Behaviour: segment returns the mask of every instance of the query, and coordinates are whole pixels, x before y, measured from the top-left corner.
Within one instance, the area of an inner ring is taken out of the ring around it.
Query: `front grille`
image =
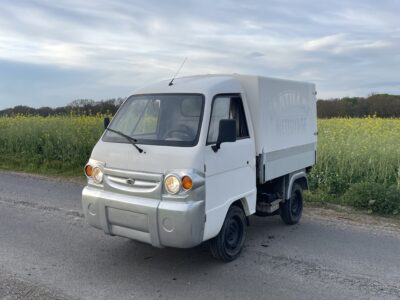
[[[161,197],[162,187],[162,182],[163,176],[162,174],[143,172],[123,170],[118,169],[104,168],[105,180],[105,188],[116,192],[144,197],[153,198],[157,199]]]

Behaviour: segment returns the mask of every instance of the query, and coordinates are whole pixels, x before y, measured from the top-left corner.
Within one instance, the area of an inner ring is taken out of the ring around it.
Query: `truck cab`
[[[105,122],[105,131],[93,150],[85,169],[88,182],[82,193],[83,210],[88,223],[108,234],[125,237],[160,247],[190,248],[209,240],[211,251],[215,257],[224,261],[234,260],[240,253],[245,240],[248,217],[253,214],[264,216],[280,214],[286,224],[295,224],[300,220],[303,204],[302,190],[307,188],[307,173],[315,163],[316,143],[316,113],[315,86],[311,84],[256,76],[234,75],[203,75],[175,79],[172,85],[166,80],[137,91],[124,102],[110,123]]]

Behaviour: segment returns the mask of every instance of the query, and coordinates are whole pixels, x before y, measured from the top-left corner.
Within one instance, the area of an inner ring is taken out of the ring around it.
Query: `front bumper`
[[[147,243],[157,247],[166,247],[189,248],[200,244],[203,240],[205,217],[205,205],[204,200],[198,201],[182,201],[150,199],[107,191],[94,187],[88,186],[83,189],[82,196],[82,200],[83,210],[87,221],[90,225],[103,230],[106,234],[121,236]]]

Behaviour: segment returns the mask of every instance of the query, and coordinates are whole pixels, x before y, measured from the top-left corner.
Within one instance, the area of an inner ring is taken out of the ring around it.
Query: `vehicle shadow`
[[[217,289],[219,285],[226,285],[227,280],[234,282],[236,292],[245,293],[235,284],[239,284],[243,277],[254,278],[261,264],[267,263],[263,258],[274,247],[274,243],[284,238],[291,227],[284,225],[278,216],[264,218],[256,217],[250,217],[250,227],[248,227],[246,244],[238,259],[229,263],[225,263],[212,258],[207,242],[190,249],[165,248],[159,249],[146,244],[119,237],[100,236],[96,234],[91,242],[89,247],[82,251],[79,261],[83,263],[76,266],[78,273],[82,272],[84,277],[89,278],[93,286],[119,285],[122,290],[133,286],[140,291],[165,291],[170,289],[190,286],[192,290],[200,287],[204,290],[202,282]],[[82,282],[82,291],[87,289],[87,283]],[[158,285],[155,290],[155,281]]]
[[[135,241],[119,237],[111,237],[111,240],[101,255],[104,263],[108,261],[113,265],[123,265],[127,268],[131,267],[146,266],[147,268],[156,267],[160,272],[164,267],[167,272],[173,268],[178,268],[192,270],[194,266],[197,271],[208,270],[214,266],[220,266],[225,264],[213,258],[209,250],[208,241],[196,247],[188,249],[166,248],[155,248],[150,245]],[[238,260],[245,258],[247,254],[247,248],[256,246],[266,248],[273,244],[274,240],[283,239],[288,231],[291,227],[284,225],[278,216],[268,217],[264,218],[253,216],[250,219],[250,225],[247,229],[247,237],[244,249]],[[110,252],[112,254],[110,259]]]

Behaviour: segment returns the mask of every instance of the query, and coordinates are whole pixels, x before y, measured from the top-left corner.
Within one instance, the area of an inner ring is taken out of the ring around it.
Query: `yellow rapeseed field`
[[[28,116],[4,117],[0,118],[0,168],[21,170],[30,172],[72,174],[77,172],[81,172],[83,166],[86,162],[94,145],[99,138],[103,130],[102,123],[103,117],[99,115],[97,116],[52,116],[48,117]]]
[[[346,202],[358,207],[385,213],[397,213],[400,209],[400,119],[386,119],[370,117],[361,119],[339,118],[318,120],[318,161],[310,175],[310,185],[314,193],[314,199],[339,199],[342,203]],[[92,116],[54,116],[48,117],[30,116],[0,117],[0,168],[54,174],[81,174],[82,169],[88,158],[93,147],[103,132],[103,119],[102,115]]]
[[[363,181],[390,184],[397,184],[400,188],[400,119],[386,119],[370,117],[369,118],[357,119],[344,118],[324,119],[318,121],[318,162],[314,170],[314,179],[318,185],[324,185],[334,193],[340,193],[351,184]]]

